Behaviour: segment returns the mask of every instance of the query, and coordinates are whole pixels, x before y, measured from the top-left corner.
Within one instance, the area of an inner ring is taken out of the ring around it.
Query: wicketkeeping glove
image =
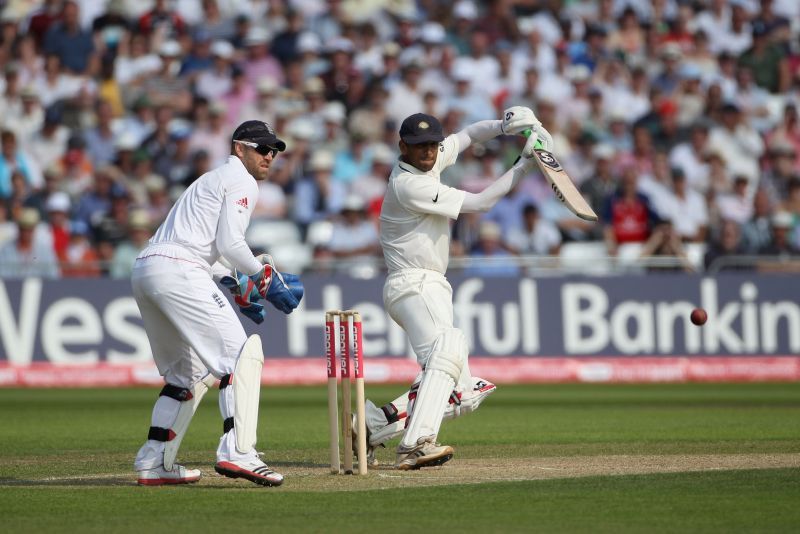
[[[263,305],[257,303],[252,301],[247,302],[241,297],[242,285],[237,279],[232,276],[225,276],[219,280],[221,284],[230,290],[233,295],[241,313],[251,319],[257,324],[261,324],[264,320],[265,314]],[[245,276],[244,278],[249,278]]]
[[[514,106],[507,109],[503,112],[503,117],[501,127],[502,132],[507,135],[519,134],[525,130],[542,126],[540,122],[535,116],[533,112],[530,108],[521,106]]]

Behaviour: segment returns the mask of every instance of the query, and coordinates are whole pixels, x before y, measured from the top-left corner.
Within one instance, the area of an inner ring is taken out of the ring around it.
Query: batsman
[[[367,401],[368,450],[374,463],[374,448],[403,433],[397,452],[395,467],[402,470],[441,465],[453,458],[454,448],[436,442],[443,417],[452,418],[475,410],[486,396],[495,390],[494,384],[471,375],[468,363],[468,343],[462,331],[454,326],[451,286],[445,276],[449,260],[450,238],[450,222],[463,213],[487,212],[535,166],[534,145],[552,151],[553,140],[529,108],[516,106],[505,110],[502,120],[482,120],[446,137],[438,118],[421,113],[408,116],[401,125],[399,146],[401,157],[392,169],[380,216],[380,238],[389,273],[383,289],[384,306],[389,314],[406,332],[421,369],[409,391],[381,408]],[[474,143],[482,143],[501,135],[521,134],[525,130],[532,131],[519,158],[511,168],[480,193],[471,193],[441,184],[440,173],[455,162],[459,154]]]

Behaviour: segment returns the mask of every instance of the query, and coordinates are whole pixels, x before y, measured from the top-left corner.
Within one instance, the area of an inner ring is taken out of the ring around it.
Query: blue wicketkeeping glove
[[[282,312],[289,315],[298,305],[304,294],[304,288],[297,275],[288,273],[283,274],[275,269],[273,279],[266,292],[265,299]]]

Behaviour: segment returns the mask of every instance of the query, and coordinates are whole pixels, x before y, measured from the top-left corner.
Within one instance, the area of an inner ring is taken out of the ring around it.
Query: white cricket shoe
[[[166,471],[162,465],[156,468],[138,471],[138,485],[156,486],[174,484],[184,484],[195,483],[201,478],[201,474],[200,470],[194,469],[189,469],[174,463],[172,471]]]
[[[215,471],[221,475],[231,478],[243,478],[252,482],[265,486],[280,486],[284,479],[283,475],[274,471],[258,457],[250,460],[226,461],[218,461],[215,466]]]
[[[454,449],[450,446],[437,444],[432,441],[425,441],[412,448],[407,448],[402,445],[398,445],[395,467],[395,469],[404,470],[414,470],[426,467],[441,466],[452,458],[454,454]]]

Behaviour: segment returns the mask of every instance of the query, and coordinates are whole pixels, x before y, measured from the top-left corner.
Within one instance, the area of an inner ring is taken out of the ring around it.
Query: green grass
[[[266,452],[269,462],[288,475],[283,488],[263,489],[242,481],[170,488],[142,488],[133,486],[132,459],[146,434],[156,389],[74,390],[0,390],[0,517],[5,531],[215,531],[226,528],[287,529],[291,531],[407,532],[411,529],[571,532],[767,532],[794,531],[800,523],[800,461],[795,455],[793,467],[565,478],[549,473],[544,479],[465,484],[455,478],[451,484],[428,486],[423,480],[456,472],[459,464],[506,461],[511,467],[554,461],[602,463],[615,456],[685,458],[691,471],[691,455],[747,455],[748,459],[800,453],[800,384],[668,384],[640,386],[592,385],[502,386],[473,414],[444,424],[439,439],[457,447],[452,467],[381,480],[392,471],[372,472],[367,479],[323,475],[327,456],[326,395],[324,388],[263,388],[258,447]],[[196,414],[179,456],[188,464],[210,473],[221,424],[213,390]],[[381,403],[401,392],[402,387],[368,387],[368,395]],[[384,451],[382,461],[391,461],[391,451]]]

